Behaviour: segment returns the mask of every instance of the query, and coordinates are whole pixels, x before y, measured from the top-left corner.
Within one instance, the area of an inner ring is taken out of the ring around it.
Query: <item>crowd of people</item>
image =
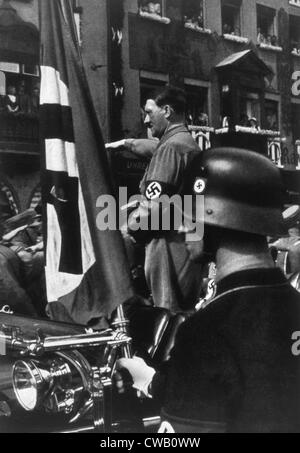
[[[202,29],[204,28],[204,21],[203,8],[200,7],[200,10],[196,13],[191,11],[185,15],[184,16],[184,22],[185,24],[189,24],[194,27],[198,27]]]
[[[253,128],[257,130],[260,130],[260,127],[256,118],[254,117],[249,117],[245,112],[243,115],[242,113],[240,120],[239,125],[245,127]]]
[[[239,27],[233,27],[230,25],[226,23],[223,26],[223,34],[228,34],[238,36],[242,35]]]
[[[263,44],[275,47],[279,46],[278,45],[278,39],[276,35],[270,35],[263,33],[261,29],[259,28],[258,27],[257,34],[257,43],[259,44]]]
[[[153,2],[145,0],[141,0],[140,3],[140,11],[143,13],[153,14],[156,15],[161,16],[162,11],[161,10],[161,3],[159,2]]]
[[[242,114],[240,118],[239,125],[245,127],[252,128],[260,132],[261,128],[261,127],[256,117],[252,116],[253,117],[249,117],[245,112],[244,114]],[[279,130],[279,126],[277,121],[276,114],[272,111],[266,113],[266,129],[268,130],[277,131]]]
[[[193,126],[209,127],[209,118],[207,114],[208,113],[203,112],[197,113],[199,112],[187,111],[186,120],[187,124]]]
[[[7,86],[7,94],[0,96],[0,112],[5,113],[11,115],[20,116],[24,115],[28,116],[37,117],[39,110],[39,84],[35,85],[30,94],[26,88],[26,84],[24,80],[22,80],[17,87],[11,84]]]

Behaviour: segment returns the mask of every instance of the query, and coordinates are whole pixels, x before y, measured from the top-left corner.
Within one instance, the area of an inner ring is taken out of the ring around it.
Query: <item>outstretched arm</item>
[[[107,149],[117,149],[123,147],[138,156],[141,157],[151,158],[154,152],[157,147],[158,141],[154,139],[125,139],[113,143],[109,143],[105,145]]]

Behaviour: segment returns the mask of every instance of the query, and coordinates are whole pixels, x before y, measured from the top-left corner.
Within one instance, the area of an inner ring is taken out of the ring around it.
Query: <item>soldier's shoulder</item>
[[[171,137],[164,143],[159,147],[159,152],[163,152],[166,150],[171,150],[179,154],[184,154],[194,152],[199,152],[200,150],[197,144],[193,138],[189,133],[181,132],[179,132],[179,133]]]

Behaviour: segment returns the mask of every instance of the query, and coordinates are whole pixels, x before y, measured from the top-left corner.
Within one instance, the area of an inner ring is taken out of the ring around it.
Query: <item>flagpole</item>
[[[123,307],[122,305],[118,305],[117,312],[115,320],[112,323],[112,327],[127,335],[128,336],[129,335],[128,330],[129,320],[126,318]],[[132,352],[131,344],[127,344],[127,345],[122,346],[123,354],[125,358],[132,358],[133,353]]]

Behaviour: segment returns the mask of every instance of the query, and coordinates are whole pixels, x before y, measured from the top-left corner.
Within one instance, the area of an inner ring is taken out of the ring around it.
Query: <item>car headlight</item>
[[[52,381],[51,373],[47,370],[42,368],[33,361],[18,361],[14,364],[13,371],[13,386],[15,394],[20,405],[27,411],[33,411],[39,404],[49,389]]]
[[[82,355],[76,351],[70,351],[67,353],[59,352],[45,356],[36,360],[18,360],[13,367],[12,377],[14,393],[20,406],[27,411],[33,411],[37,408],[41,408],[49,413],[62,413],[69,414],[79,406],[84,403],[89,396],[89,384],[91,369],[88,363]]]

